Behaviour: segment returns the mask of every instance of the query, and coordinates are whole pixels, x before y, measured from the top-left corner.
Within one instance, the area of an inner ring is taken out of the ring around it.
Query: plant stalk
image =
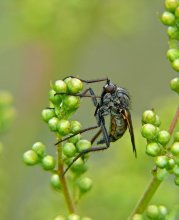
[[[62,158],[62,148],[61,144],[58,144],[57,147],[58,164],[58,172],[57,170],[60,180],[60,181],[62,185],[62,187],[64,198],[66,202],[66,203],[69,213],[75,213],[75,207],[71,197],[70,194],[67,184],[65,176],[62,175],[64,171],[64,168]]]

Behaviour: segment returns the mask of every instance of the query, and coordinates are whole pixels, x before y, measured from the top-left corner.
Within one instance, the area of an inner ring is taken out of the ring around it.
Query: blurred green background
[[[139,198],[150,178],[150,171],[153,165],[153,161],[145,155],[145,143],[140,134],[140,118],[143,111],[153,107],[162,118],[162,128],[168,128],[178,102],[177,96],[170,91],[169,82],[176,74],[170,67],[165,55],[167,48],[167,38],[166,29],[160,22],[159,16],[163,9],[163,1],[148,1],[136,0],[132,1],[118,0],[18,0],[1,0],[0,5],[0,89],[10,91],[13,95],[17,116],[10,130],[0,138],[4,145],[4,150],[0,157],[0,220],[49,220],[58,214],[66,214],[66,208],[61,195],[52,191],[49,185],[49,173],[42,172],[39,167],[30,168],[25,166],[22,161],[22,153],[29,149],[33,143],[40,140],[48,146],[49,152],[53,153],[54,138],[41,118],[41,110],[48,105],[48,92],[50,82],[71,75],[78,76],[83,79],[94,79],[107,76],[115,83],[128,89],[132,98],[132,113],[138,153],[138,160],[133,157],[128,131],[121,140],[111,146],[109,150],[104,152],[93,154],[88,162],[89,168],[89,176],[93,179],[94,185],[92,191],[81,200],[78,209],[80,216],[88,215],[95,220],[126,219]],[[178,188],[173,184],[173,179],[169,179],[162,185],[153,199],[153,203],[166,205],[171,209],[179,203]],[[84,128],[96,124],[93,116],[94,108],[89,100],[83,100],[79,111],[74,115],[75,119],[80,120]],[[102,84],[93,86],[96,92],[100,93]],[[91,132],[86,136],[91,137]]]

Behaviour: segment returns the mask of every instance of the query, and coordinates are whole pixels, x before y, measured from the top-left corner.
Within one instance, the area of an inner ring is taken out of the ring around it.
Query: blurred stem
[[[75,213],[75,209],[74,204],[70,195],[70,194],[67,184],[65,176],[62,175],[64,171],[64,168],[62,158],[62,145],[60,144],[58,144],[57,147],[58,164],[58,172],[57,170],[60,180],[60,181],[62,185],[63,194],[66,202],[69,213]],[[59,142],[59,139],[58,140]]]
[[[156,177],[156,169],[154,169],[154,171],[153,176],[146,189],[139,200],[136,206],[129,217],[128,220],[132,220],[133,216],[136,214],[142,214],[144,212],[150,201],[154,195],[156,191],[160,185],[162,181],[158,180]],[[169,128],[169,132],[172,136],[172,134],[177,123],[177,121],[179,117],[179,107],[177,107],[176,111]]]

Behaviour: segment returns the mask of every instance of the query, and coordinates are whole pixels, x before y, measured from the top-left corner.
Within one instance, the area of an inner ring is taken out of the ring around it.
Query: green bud
[[[87,177],[82,177],[84,178],[80,178],[80,179],[77,184],[78,184],[79,190],[80,188],[81,193],[85,193],[89,191],[90,191],[90,190],[92,187],[92,180],[91,179]]]
[[[59,106],[61,104],[62,100],[62,96],[60,95],[56,95],[55,96],[56,92],[55,90],[50,90],[49,93],[49,99],[55,106]]]
[[[48,122],[48,125],[51,131],[57,131],[57,126],[59,122],[59,119],[56,117],[51,118]]]
[[[170,84],[170,88],[174,91],[178,93],[179,93],[179,78],[175,78],[171,80]]]
[[[179,176],[176,176],[175,179],[175,184],[179,186]]]
[[[67,87],[66,83],[62,80],[58,80],[56,81],[55,82],[53,88],[55,91],[55,92],[60,93],[66,93],[67,91]]]
[[[166,207],[162,205],[158,206],[158,207],[161,217],[166,217],[166,216],[168,213],[168,211]]]
[[[79,140],[76,144],[76,145],[78,152],[81,152],[90,148],[91,148],[91,142],[87,140]]]
[[[175,160],[172,158],[171,157],[168,161],[167,170],[170,170],[174,168],[175,164]]]
[[[172,66],[174,70],[179,71],[179,58],[175,59],[172,63]]]
[[[162,181],[165,179],[166,179],[166,178],[169,174],[167,170],[165,168],[163,169],[157,169],[157,173],[156,176],[157,180]]]
[[[156,127],[154,125],[150,124],[144,124],[142,127],[142,128],[141,132],[143,137],[149,140],[154,140],[157,136],[158,132]]]
[[[76,153],[76,148],[74,144],[72,143],[68,143],[68,142],[64,144],[63,147],[63,154],[68,157],[73,157]]]
[[[154,124],[156,119],[156,113],[155,115],[154,111],[150,110],[147,110],[143,112],[142,118],[142,122],[145,124],[149,123],[150,124]]]
[[[167,10],[172,12],[175,11],[175,10],[178,5],[178,1],[176,0],[165,0],[165,7]]]
[[[172,146],[171,147],[171,151],[174,156],[179,156],[179,142],[174,142]]]
[[[64,136],[70,133],[71,129],[71,126],[69,121],[67,120],[62,120],[64,119],[60,120],[58,124],[57,123],[57,128],[60,135],[63,136]]]
[[[73,137],[71,137],[68,141],[74,144],[76,144],[81,138],[81,134],[78,134]]]
[[[172,39],[179,40],[179,31],[177,27],[175,26],[169,26],[167,30],[168,36],[171,40]],[[176,50],[174,55],[174,53],[171,55],[169,55],[169,59],[173,60],[171,61],[173,62],[174,60],[173,61],[174,57],[175,57],[175,59],[178,58],[178,55]]]
[[[52,220],[65,220],[67,219],[63,216],[59,215],[57,216]]]
[[[179,18],[179,7],[176,7],[175,12],[175,17],[178,18]]]
[[[179,142],[179,131],[176,131],[174,134],[174,140],[175,142]]]
[[[80,99],[79,97],[71,96],[67,95],[69,96],[65,96],[63,100],[63,104],[65,109],[67,110],[65,111],[73,111],[77,109],[79,107],[80,103]]]
[[[160,213],[159,208],[155,205],[149,205],[147,208],[146,213],[147,217],[151,218],[152,219],[159,219],[160,215]]]
[[[83,160],[81,159],[83,158],[78,158],[74,163],[71,168],[72,171],[76,173],[82,173],[86,171],[87,169],[85,165]]]
[[[161,125],[161,121],[159,116],[157,115],[156,115],[154,124],[157,128],[158,127]]]
[[[164,146],[170,141],[170,133],[168,131],[162,130],[163,131],[159,131],[158,136],[157,138],[159,143]]]
[[[71,126],[71,132],[74,134],[79,132],[82,128],[81,124],[79,123],[81,122],[76,121],[72,121],[70,122]]]
[[[42,160],[42,166],[44,169],[45,170],[53,170],[55,167],[55,159],[50,155],[45,156]]]
[[[174,157],[175,164],[179,166],[179,157]]]
[[[165,168],[167,166],[168,162],[168,157],[164,155],[162,156],[158,156],[156,159],[155,163],[157,166],[157,167],[161,168]]]
[[[171,48],[173,49],[169,49],[167,52],[167,58],[168,58],[170,62],[172,62],[176,59],[179,58],[179,50],[177,49]]]
[[[93,220],[89,217],[85,217],[87,216],[83,217],[82,216],[81,220]]]
[[[52,186],[54,189],[59,189],[57,190],[61,189],[61,185],[59,175],[57,174],[53,174],[51,177],[50,182]]]
[[[70,94],[76,94],[82,90],[83,88],[83,84],[79,79],[75,78],[71,78],[71,79],[67,81],[67,87]]]
[[[80,220],[80,217],[78,215],[74,214],[70,214],[67,218],[67,220]]]
[[[28,150],[30,151],[26,151],[23,155],[23,160],[26,165],[34,165],[38,163],[39,161],[39,160],[38,156],[36,152],[32,150]]]
[[[179,166],[177,165],[175,165],[173,169],[173,173],[177,176],[179,176]]]
[[[166,11],[164,12],[163,13],[161,19],[162,23],[165,25],[173,25],[175,22],[175,17],[173,13]]]
[[[52,118],[55,116],[55,112],[54,109],[44,109],[42,112],[42,117],[45,122],[47,122]]]
[[[45,153],[45,145],[41,142],[37,142],[33,144],[32,149],[35,153],[36,151],[36,153],[39,157],[43,157]]]
[[[146,153],[150,156],[154,157],[160,155],[161,152],[161,148],[159,144],[155,142],[151,142],[153,143],[148,143],[146,147]]]
[[[142,214],[135,214],[132,218],[132,220],[144,220],[144,218]]]

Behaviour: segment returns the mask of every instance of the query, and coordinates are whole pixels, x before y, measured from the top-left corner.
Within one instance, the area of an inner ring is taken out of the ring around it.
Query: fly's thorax
[[[129,109],[131,104],[130,99],[130,97],[128,91],[125,89],[118,87],[116,91],[115,97],[116,95],[115,101],[116,99],[116,104],[118,104],[120,108]]]

